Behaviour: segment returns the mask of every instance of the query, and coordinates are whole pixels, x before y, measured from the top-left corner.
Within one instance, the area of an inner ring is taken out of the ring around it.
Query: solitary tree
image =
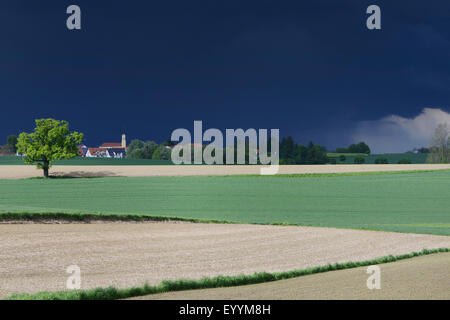
[[[431,153],[428,158],[428,162],[437,163],[446,163],[450,161],[450,129],[446,122],[442,124],[439,124],[435,130],[434,136],[432,138],[432,144],[430,148]]]
[[[70,132],[68,128],[68,122],[51,119],[39,119],[35,121],[37,126],[32,133],[28,133],[22,132],[19,136],[17,146],[17,151],[23,155],[25,163],[30,164],[37,162],[37,169],[43,169],[44,178],[48,178],[48,172],[51,164],[54,160],[69,159],[78,156],[78,146],[81,142],[83,138],[83,133],[74,132]]]

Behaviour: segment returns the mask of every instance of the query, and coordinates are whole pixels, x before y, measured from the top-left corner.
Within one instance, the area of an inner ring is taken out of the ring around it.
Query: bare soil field
[[[450,300],[450,253],[440,253],[379,265],[381,273],[381,289],[369,290],[366,285],[367,279],[371,275],[367,273],[367,267],[335,271],[305,276],[291,279],[245,286],[200,290],[194,290],[165,293],[132,298],[142,300],[179,300],[183,299],[194,300],[200,299],[223,300],[266,300],[337,299],[395,299],[399,300],[414,299]]]
[[[256,272],[278,272],[324,265],[330,263],[366,260],[388,255],[395,255],[436,248],[450,247],[450,237],[442,236],[309,227],[217,224],[171,223],[99,223],[91,224],[0,224],[0,298],[16,293],[64,290],[69,276],[65,271],[71,264],[81,267],[82,289],[111,286],[128,287],[147,283],[156,285],[162,280],[187,278],[192,279],[222,275],[252,274]]]
[[[112,176],[125,176],[134,177],[157,176],[186,176],[219,175],[260,174],[260,169],[264,166],[252,165],[218,165],[214,166],[208,165],[184,165],[152,166],[55,166],[50,169],[50,174],[57,176],[91,177]],[[327,173],[367,172],[386,171],[429,170],[450,169],[450,164],[392,164],[382,165],[365,164],[361,165],[284,165],[279,167],[279,174]],[[42,170],[37,170],[35,166],[25,166],[5,165],[0,167],[0,179],[9,179],[26,178],[42,176]]]

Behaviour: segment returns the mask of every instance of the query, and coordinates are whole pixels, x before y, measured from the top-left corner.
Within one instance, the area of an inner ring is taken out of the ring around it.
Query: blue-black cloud
[[[370,31],[365,28],[366,7],[374,2],[364,0],[270,1],[266,0],[194,1],[104,1],[76,0],[82,11],[82,31],[68,31],[65,26],[65,8],[74,1],[33,1],[5,0],[0,3],[0,30],[3,34],[0,55],[0,104],[2,111],[0,130],[0,144],[6,135],[32,129],[34,118],[51,117],[69,120],[72,128],[84,132],[87,144],[96,146],[105,141],[116,141],[124,130],[128,137],[161,141],[168,139],[175,128],[191,128],[193,120],[203,120],[206,127],[224,128],[279,128],[282,136],[292,135],[300,143],[314,142],[327,145],[330,149],[351,143],[353,129],[360,121],[380,119],[389,114],[400,114],[408,118],[415,117],[425,106],[448,106],[450,98],[449,84],[450,78],[450,7],[447,0],[424,1],[420,0],[376,1],[382,10],[382,31]]]

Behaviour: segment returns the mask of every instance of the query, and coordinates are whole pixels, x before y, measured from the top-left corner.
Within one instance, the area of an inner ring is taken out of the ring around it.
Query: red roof
[[[92,154],[96,153],[97,152],[106,152],[106,149],[102,148],[88,148],[89,152]]]
[[[100,147],[100,148],[115,147],[122,147],[122,144],[120,143],[103,143]]]

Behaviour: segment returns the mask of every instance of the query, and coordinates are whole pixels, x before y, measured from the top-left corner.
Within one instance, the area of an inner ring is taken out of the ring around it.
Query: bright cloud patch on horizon
[[[436,127],[442,123],[446,123],[450,126],[450,113],[438,108],[424,108],[420,114],[413,118],[407,118],[396,115],[390,115],[379,120],[375,121],[364,121],[359,123],[352,138],[355,142],[363,141],[367,143],[371,149],[373,153],[397,153],[409,151],[418,147],[428,147]]]

